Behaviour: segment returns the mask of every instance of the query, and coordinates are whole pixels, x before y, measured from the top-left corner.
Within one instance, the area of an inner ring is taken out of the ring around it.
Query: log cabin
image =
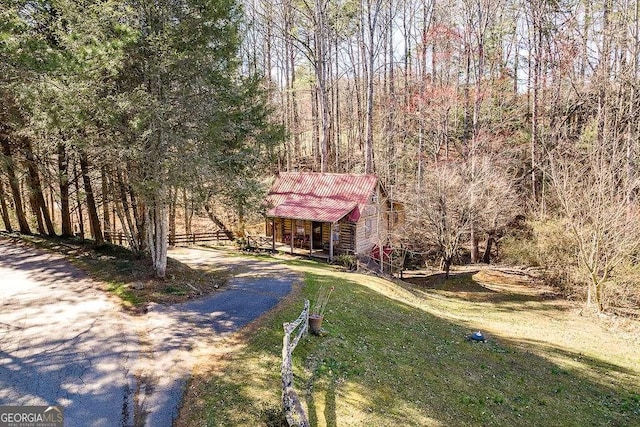
[[[273,246],[290,248],[291,253],[303,251],[308,251],[310,255],[332,260],[335,255],[346,254],[358,255],[365,254],[369,255],[373,248],[385,245],[388,240],[389,230],[397,224],[400,205],[391,202],[376,176],[371,174],[348,174],[293,172],[283,172],[278,175],[266,199],[267,206],[266,219],[266,235],[272,239]]]

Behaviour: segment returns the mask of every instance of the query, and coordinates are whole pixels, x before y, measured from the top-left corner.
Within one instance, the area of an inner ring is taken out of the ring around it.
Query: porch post
[[[311,225],[310,242],[309,253],[310,257],[312,255],[313,245],[313,221],[311,221]]]
[[[271,224],[272,240],[272,250],[275,254],[275,238],[276,240],[275,233],[275,218],[272,218]]]
[[[331,223],[330,226],[330,230],[329,253],[329,261],[331,262],[333,258],[333,233],[334,223]]]
[[[290,219],[291,228],[290,239],[290,252],[292,256],[294,252],[294,243],[295,233],[294,226],[295,228],[294,220],[292,219]]]

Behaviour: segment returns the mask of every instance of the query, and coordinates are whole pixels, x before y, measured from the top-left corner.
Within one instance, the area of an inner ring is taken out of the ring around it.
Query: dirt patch
[[[545,285],[539,280],[522,272],[514,271],[505,271],[488,268],[480,269],[466,269],[462,271],[456,271],[451,273],[448,280],[443,273],[437,273],[407,278],[403,280],[413,285],[418,290],[474,302],[491,302],[495,303],[508,302],[540,301],[550,299],[555,299],[559,297],[551,287]]]

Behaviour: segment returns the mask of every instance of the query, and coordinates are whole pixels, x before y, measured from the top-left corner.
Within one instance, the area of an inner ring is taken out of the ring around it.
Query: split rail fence
[[[218,243],[222,241],[230,241],[229,237],[225,233],[223,230],[218,230],[214,232],[197,233],[187,234],[177,234],[174,236],[170,236],[170,244],[176,245],[185,244],[194,244],[198,242],[212,242],[214,241]]]
[[[173,236],[169,235],[169,244],[173,246],[184,246],[201,242],[214,242],[218,243],[228,241],[230,240],[223,230],[218,230],[213,232],[194,233],[186,234],[177,234]],[[121,246],[128,244],[127,236],[121,232],[112,232],[106,229],[104,233],[105,239]]]
[[[298,396],[294,389],[293,381],[292,354],[302,336],[306,335],[308,328],[309,309],[310,305],[309,300],[305,300],[304,308],[299,317],[294,322],[288,322],[283,324],[284,332],[282,355],[282,365],[281,369],[282,377],[282,397],[283,409],[286,420],[289,427],[309,427],[309,422],[306,414]],[[293,340],[292,335],[297,328],[297,332]]]
[[[247,247],[250,249],[273,249],[274,241],[271,237],[255,235],[247,235]]]

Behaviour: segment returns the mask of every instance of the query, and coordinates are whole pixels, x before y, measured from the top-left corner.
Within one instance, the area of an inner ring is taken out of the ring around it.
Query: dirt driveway
[[[234,271],[234,275],[226,289],[204,298],[171,306],[152,305],[147,315],[135,317],[123,312],[115,299],[101,291],[99,283],[94,282],[60,256],[36,250],[0,238],[0,405],[60,405],[64,407],[66,426],[124,426],[143,425],[157,427],[170,426],[177,414],[184,385],[196,360],[198,347],[213,344],[223,336],[239,329],[270,309],[291,290],[296,277],[273,264],[240,257],[232,257],[216,251],[189,249],[174,250],[169,255],[191,265],[224,264]]]

